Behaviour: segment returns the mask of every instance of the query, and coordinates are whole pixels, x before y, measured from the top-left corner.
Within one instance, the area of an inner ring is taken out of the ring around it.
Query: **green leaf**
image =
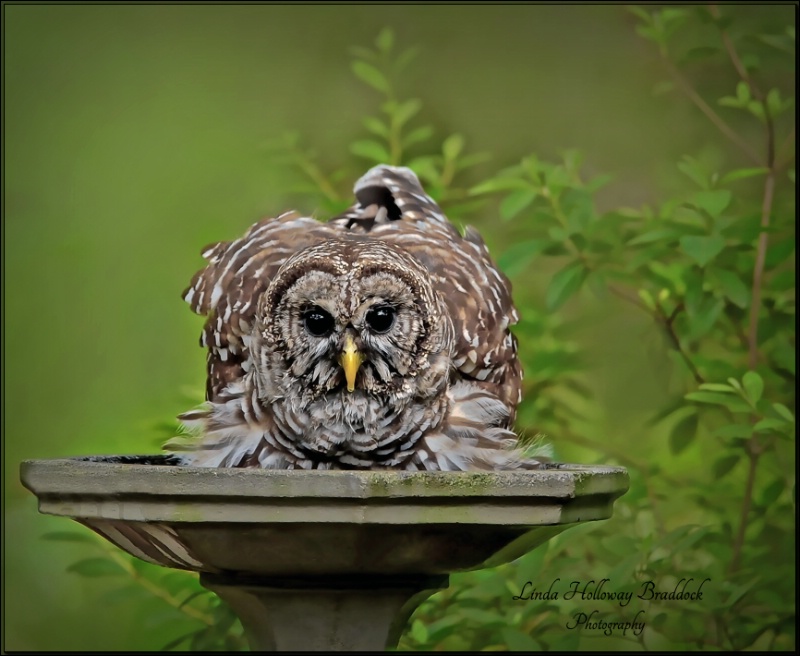
[[[182,635],[175,639],[169,642],[162,647],[161,647],[160,651],[171,651],[176,647],[183,642],[187,640],[195,635],[195,631]]]
[[[198,583],[196,575],[181,571],[173,571],[161,577],[160,582],[161,587],[174,596],[186,589],[196,587]]]
[[[502,255],[498,258],[497,263],[499,267],[505,274],[511,278],[523,270],[534,258],[537,254],[542,252],[551,242],[545,239],[536,239],[514,244],[505,250]]]
[[[743,105],[750,101],[751,97],[750,88],[748,84],[744,81],[740,81],[737,85],[736,90],[736,95],[739,102]]]
[[[361,157],[372,160],[379,164],[391,162],[391,158],[385,146],[373,140],[364,140],[355,142],[350,145],[350,152]]]
[[[795,418],[791,411],[784,405],[780,403],[773,403],[772,407],[775,412],[784,418],[791,423],[795,423]]]
[[[490,179],[469,189],[469,195],[476,195],[500,191],[526,189],[531,189],[530,183],[522,179],[507,177],[500,177]]]
[[[398,126],[402,126],[419,112],[422,106],[422,102],[418,99],[410,99],[400,104],[399,104],[393,114],[393,118]]]
[[[651,13],[640,7],[636,6],[629,6],[625,8],[638,17],[647,24],[650,24],[652,21],[652,17]]]
[[[753,431],[753,426],[742,424],[729,424],[714,431],[715,435],[726,438],[749,438]]]
[[[794,253],[796,245],[794,238],[783,239],[770,243],[765,262],[767,268],[772,268],[777,266]]]
[[[188,595],[179,605],[178,608],[179,610],[188,604],[193,600],[201,596],[208,594],[208,590],[203,589],[197,590]]]
[[[414,129],[402,138],[402,144],[406,149],[412,145],[426,141],[432,137],[434,133],[433,126],[427,125]]]
[[[56,541],[88,543],[96,543],[96,541],[90,533],[81,533],[69,531],[58,531],[54,532],[49,532],[41,536],[42,539]]]
[[[726,190],[710,190],[695,193],[692,197],[691,202],[693,205],[707,212],[711,217],[716,218],[727,208],[731,201],[732,195],[730,191]]]
[[[678,397],[671,400],[671,402],[661,410],[647,420],[644,425],[650,427],[657,425],[659,423],[668,417],[688,407],[693,414],[697,410],[686,404],[683,397]]]
[[[718,392],[730,393],[734,393],[736,391],[732,386],[726,384],[710,383],[704,383],[699,386],[699,390],[704,390]]]
[[[680,244],[684,253],[690,257],[702,267],[704,267],[716,257],[725,247],[725,238],[714,236],[703,237],[687,235],[680,238]]]
[[[531,636],[513,627],[504,627],[500,632],[502,636],[504,645],[508,647],[508,651],[520,651],[529,652],[533,651],[538,652],[542,650],[542,645]]]
[[[375,66],[363,61],[355,61],[352,65],[352,69],[355,75],[372,88],[383,93],[388,93],[390,88],[388,81],[385,77]]]
[[[89,558],[74,563],[67,568],[67,572],[73,572],[85,577],[96,577],[120,575],[126,574],[126,571],[116,562],[106,558]]]
[[[788,109],[791,104],[790,100],[784,103],[781,99],[781,92],[777,89],[770,89],[767,95],[767,107],[772,118],[774,118],[783,112],[783,110]]]
[[[592,220],[594,216],[594,209],[591,195],[587,191],[580,189],[568,189],[563,194],[561,198],[561,206],[563,211],[567,218],[567,223],[572,233],[581,233]]]
[[[664,80],[655,84],[651,90],[651,94],[654,96],[659,96],[674,90],[675,86],[674,82],[668,80]]]
[[[615,179],[615,176],[610,174],[603,174],[595,177],[586,183],[586,190],[591,193],[593,193],[606,186]]]
[[[770,170],[765,167],[755,167],[753,168],[734,169],[721,177],[720,184],[724,185],[737,180],[744,179],[757,176],[764,175]]]
[[[370,61],[375,61],[377,57],[376,53],[370,49],[359,46],[353,46],[349,48],[349,52],[355,57]]]
[[[790,40],[783,35],[765,34],[760,34],[755,37],[763,43],[783,52],[794,55],[793,45]]]
[[[722,457],[716,460],[712,468],[714,480],[719,480],[731,471],[739,461],[741,458],[741,453],[737,454],[734,454]]]
[[[727,379],[729,383],[732,387],[740,392],[744,392],[743,388],[741,384],[737,379],[731,377]]]
[[[382,52],[387,53],[391,51],[394,43],[394,34],[391,28],[386,27],[379,33],[375,41],[376,48]]]
[[[408,64],[416,58],[420,51],[419,47],[413,46],[402,53],[395,62],[394,67],[395,71],[399,73],[406,68]]]
[[[681,22],[688,18],[689,14],[685,9],[666,8],[660,12],[660,16],[665,23],[676,22]]]
[[[419,620],[414,620],[412,623],[410,633],[411,637],[418,643],[423,644],[428,641],[428,632],[426,626]]]
[[[489,161],[492,157],[490,153],[482,153],[474,153],[459,158],[456,164],[456,170],[462,170],[484,162]]]
[[[763,433],[767,433],[776,430],[783,430],[788,428],[787,422],[781,419],[766,418],[757,422],[753,427],[753,431]]]
[[[367,116],[362,121],[365,127],[371,132],[381,137],[388,138],[389,134],[389,128],[382,121],[375,117]]]
[[[413,159],[406,165],[413,170],[419,177],[433,184],[437,183],[439,179],[439,171],[437,167],[438,158],[434,156],[424,156]]]
[[[525,188],[513,192],[506,197],[502,202],[500,206],[500,211],[501,217],[505,220],[509,220],[513,218],[530,205],[537,196],[537,192],[529,188]]]
[[[649,290],[645,289],[638,290],[638,295],[648,309],[652,310],[656,310],[656,305],[655,300],[653,296]]]
[[[748,307],[750,302],[750,290],[747,286],[736,273],[725,269],[712,269],[712,276],[719,283],[722,293],[734,304],[743,309]]]
[[[142,603],[152,602],[153,598],[151,592],[132,582],[127,584],[123,584],[122,587],[114,587],[100,595],[97,600],[103,607],[109,605],[127,602]]]
[[[658,228],[658,229],[643,233],[636,236],[626,243],[631,246],[650,243],[658,241],[671,242],[677,239],[679,233],[673,228]]]
[[[774,503],[779,498],[786,486],[786,482],[782,479],[776,479],[764,489],[759,500],[759,505],[767,507]]]
[[[456,159],[463,149],[464,145],[464,139],[462,135],[458,134],[453,134],[444,141],[442,148],[442,153],[446,159],[451,161]]]
[[[743,105],[738,99],[731,96],[726,96],[719,99],[718,102],[719,105],[728,107],[737,108],[741,108]]]
[[[756,100],[752,100],[747,103],[747,110],[757,118],[762,121],[766,121],[766,116],[764,106],[762,102]]]
[[[696,439],[699,420],[697,413],[694,413],[685,417],[675,425],[671,431],[669,437],[669,442],[670,452],[674,455],[678,455]]]
[[[574,261],[556,273],[551,280],[546,292],[546,306],[549,311],[553,311],[557,309],[581,288],[588,272],[584,265],[581,261]]]
[[[753,371],[747,371],[742,378],[742,382],[746,395],[753,405],[756,405],[762,396],[764,388],[764,382],[760,375]]]
[[[699,161],[687,155],[682,158],[682,161],[677,164],[678,169],[703,189],[708,189],[710,185],[709,182],[709,173]]]
[[[720,405],[726,407],[733,412],[742,413],[749,413],[751,410],[750,406],[740,399],[730,395],[711,392],[697,391],[685,395],[686,400],[715,405]]]
[[[743,53],[741,57],[741,62],[744,68],[749,72],[755,72],[760,68],[761,62],[760,58],[756,54],[752,53]]]

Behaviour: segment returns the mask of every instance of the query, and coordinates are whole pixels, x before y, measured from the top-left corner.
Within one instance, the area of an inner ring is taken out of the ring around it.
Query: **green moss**
[[[366,479],[366,485],[370,496],[389,496],[400,492],[404,494],[413,494],[414,488],[422,488],[428,491],[434,490],[441,491],[446,495],[451,494],[455,496],[478,494],[498,485],[498,475],[494,473],[472,472],[418,472],[410,473],[374,472]]]

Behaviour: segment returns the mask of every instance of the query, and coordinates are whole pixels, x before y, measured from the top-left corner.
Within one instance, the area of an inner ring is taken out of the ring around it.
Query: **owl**
[[[451,471],[538,468],[544,460],[533,450],[521,448],[511,428],[521,396],[522,372],[511,327],[518,319],[508,279],[496,268],[478,231],[468,227],[462,236],[423,189],[417,176],[408,168],[382,165],[369,170],[355,185],[355,205],[326,223],[291,212],[256,222],[241,239],[213,244],[201,253],[209,264],[195,275],[183,296],[193,311],[207,317],[200,344],[208,349],[206,405],[179,417],[191,435],[166,444],[185,465],[277,469],[381,469]]]

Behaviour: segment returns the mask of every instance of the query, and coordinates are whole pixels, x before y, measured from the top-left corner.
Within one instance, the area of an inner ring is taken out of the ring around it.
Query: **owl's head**
[[[453,329],[442,300],[432,287],[429,273],[414,257],[381,241],[353,235],[343,239],[334,239],[300,251],[287,260],[278,272],[259,302],[254,340],[254,360],[261,390],[269,396],[311,401],[324,395],[341,394],[345,401],[371,396],[402,403],[412,398],[426,398],[442,392],[446,385],[453,344]]]

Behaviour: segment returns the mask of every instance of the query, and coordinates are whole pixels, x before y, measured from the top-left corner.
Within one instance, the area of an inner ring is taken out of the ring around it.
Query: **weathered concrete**
[[[420,601],[444,584],[448,573],[492,566],[515,559],[575,523],[609,518],[614,500],[628,488],[627,474],[623,468],[560,465],[537,471],[485,473],[436,472],[274,471],[172,466],[166,458],[153,456],[25,461],[21,467],[22,483],[38,496],[40,512],[70,517],[88,526],[123,549],[149,562],[202,572],[201,581],[228,602],[241,618],[254,649],[308,649],[371,650],[394,645],[407,618]]]

